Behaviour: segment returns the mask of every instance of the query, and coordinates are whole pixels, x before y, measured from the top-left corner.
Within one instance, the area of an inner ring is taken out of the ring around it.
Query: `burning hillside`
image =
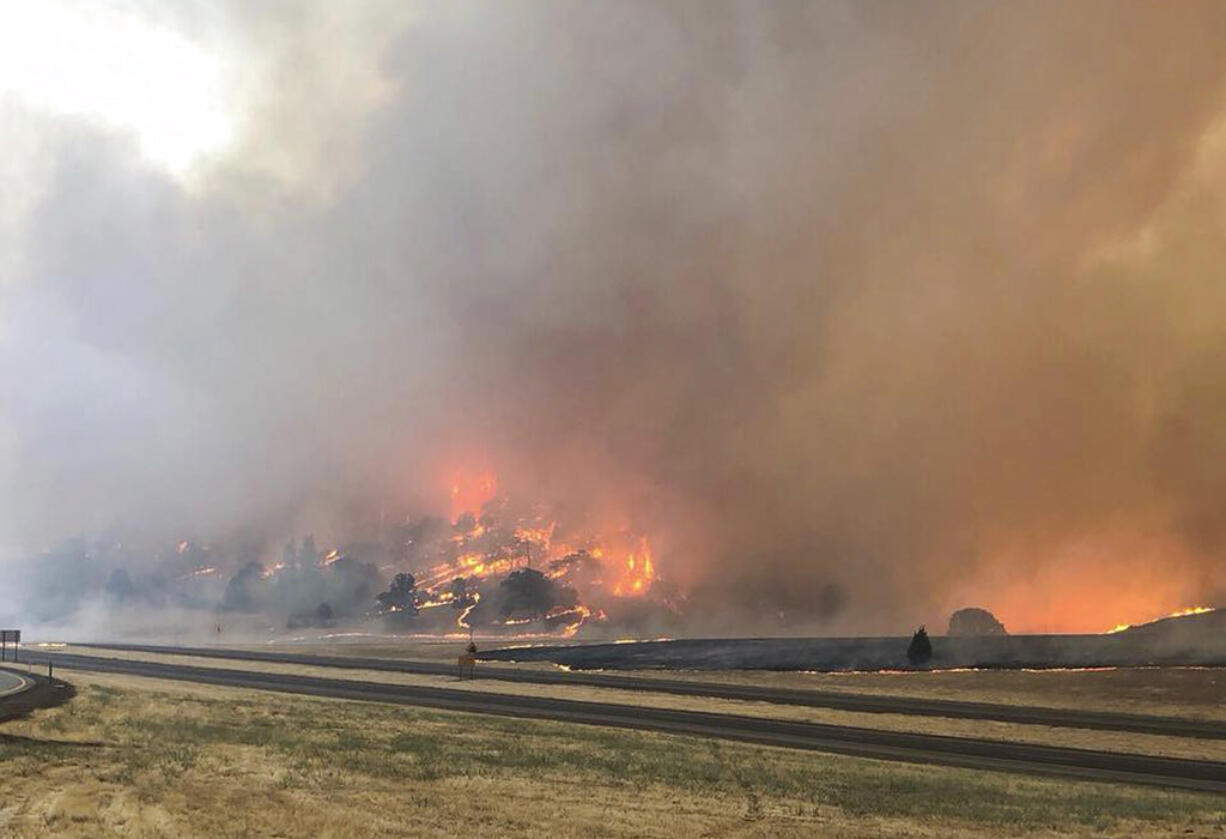
[[[278,550],[276,541],[249,536],[206,541],[184,538],[150,546],[114,536],[92,540],[75,540],[37,558],[36,591],[30,596],[39,623],[66,623],[97,604],[110,621],[138,612],[149,616],[163,610],[194,614],[219,633],[230,627],[271,634],[288,629],[346,627],[420,634],[555,635],[641,632],[675,626],[682,601],[675,588],[661,578],[649,536],[625,526],[601,530],[573,522],[543,506],[519,507],[500,488],[493,473],[469,477],[457,476],[450,488],[449,514],[419,514],[350,525],[333,545],[317,544],[313,535],[291,539]]]
[[[1220,631],[1226,624],[1226,611],[1215,607],[1195,606],[1178,610],[1164,616],[1138,624],[1120,624],[1108,630],[1107,634],[1129,633],[1136,634],[1191,633],[1202,631],[1211,631],[1220,635]]]
[[[623,528],[601,533],[573,528],[544,510],[520,514],[506,496],[497,494],[497,478],[487,472],[467,482],[459,475],[451,487],[451,520],[425,517],[409,521],[392,534],[393,566],[398,569],[391,588],[379,596],[377,613],[393,624],[426,632],[483,631],[545,632],[573,636],[583,627],[627,620],[637,623],[650,619],[660,622],[677,613],[677,599],[659,579],[648,536]]]

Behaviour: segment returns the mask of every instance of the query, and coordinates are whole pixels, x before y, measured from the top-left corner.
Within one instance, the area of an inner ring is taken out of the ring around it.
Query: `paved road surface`
[[[1088,780],[1133,783],[1226,793],[1226,763],[1126,754],[904,732],[895,732],[744,716],[537,697],[504,695],[435,687],[394,685],[339,679],[168,664],[63,653],[38,654],[52,659],[58,668],[108,672],[290,693],[401,704],[457,711],[551,720],[707,737],[881,759],[1070,777]]]
[[[0,670],[0,698],[14,694],[29,687],[33,682],[17,673],[7,670]]]
[[[777,688],[660,678],[549,670],[478,667],[477,678],[521,683],[574,685],[648,691],[677,695],[743,700],[861,712],[948,717],[1212,739],[1226,739],[1226,723],[1170,717],[947,700]],[[427,675],[456,675],[456,667],[446,663],[374,658],[173,646],[116,644],[110,645],[80,645],[93,648],[369,670]]]
[[[71,685],[59,680],[54,680],[40,674],[24,674],[5,667],[0,669],[0,722],[23,716],[36,709],[55,707],[71,699],[76,694]]]

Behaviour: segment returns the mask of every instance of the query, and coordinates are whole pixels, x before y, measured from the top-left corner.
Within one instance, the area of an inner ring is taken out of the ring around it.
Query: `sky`
[[[510,491],[651,533],[661,572],[696,592],[728,623],[777,606],[817,612],[832,585],[845,603],[834,629],[893,632],[970,604],[992,609],[1012,631],[1094,631],[1192,605],[1226,603],[1226,377],[1226,236],[1226,61],[1221,3],[759,2],[478,3],[0,2],[0,559],[29,556],[64,538],[122,526],[162,538],[257,529],[274,539],[312,529],[341,539],[345,509],[374,498],[427,506],[456,469],[493,470]]]

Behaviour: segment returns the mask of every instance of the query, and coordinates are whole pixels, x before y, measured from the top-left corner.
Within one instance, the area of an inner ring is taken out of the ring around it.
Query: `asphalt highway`
[[[1144,784],[1226,794],[1226,763],[1117,753],[1039,745],[778,720],[748,716],[480,692],[434,687],[397,685],[339,679],[194,666],[40,651],[39,657],[50,658],[58,669],[116,673],[297,694],[418,706],[445,710],[549,720],[714,738],[888,760],[1069,777],[1087,780]]]
[[[17,693],[30,687],[34,682],[18,673],[8,670],[0,670],[0,697],[4,697]]]
[[[907,697],[765,687],[661,678],[550,670],[477,667],[475,678],[521,683],[571,685],[648,691],[676,695],[742,700],[860,712],[934,716],[1210,739],[1226,739],[1226,723],[1172,717]],[[107,644],[89,644],[77,646],[127,651],[406,673],[422,675],[456,675],[456,666],[442,663],[376,658],[176,646]]]
[[[32,673],[22,673],[0,666],[0,722],[23,716],[36,709],[53,707],[71,699],[75,692],[70,684]]]

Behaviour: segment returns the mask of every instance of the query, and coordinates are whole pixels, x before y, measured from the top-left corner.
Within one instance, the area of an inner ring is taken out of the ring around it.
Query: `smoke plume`
[[[230,139],[176,172],[151,160],[138,132],[92,116],[50,111],[0,92],[0,335],[0,540],[11,559],[36,553],[64,538],[119,528],[151,538],[256,538],[275,551],[296,532],[341,539],[354,509],[435,507],[454,470],[493,470],[507,492],[651,534],[660,572],[691,593],[711,629],[765,628],[763,612],[846,632],[896,632],[966,605],[989,607],[1011,630],[1095,630],[1226,595],[1226,377],[1226,107],[1223,3],[620,2],[606,4],[462,2],[276,7],[127,6],[124,12],[221,58]]]

